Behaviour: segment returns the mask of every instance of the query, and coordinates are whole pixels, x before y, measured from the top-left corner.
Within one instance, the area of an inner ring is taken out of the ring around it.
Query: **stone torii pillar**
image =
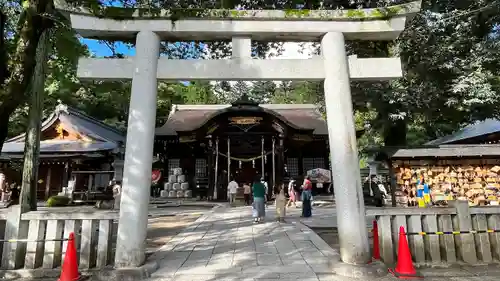
[[[344,35],[339,32],[328,32],[321,40],[321,53],[324,61],[325,71],[324,87],[328,130],[329,134],[329,145],[335,195],[335,200],[340,247],[341,260],[346,263],[355,264],[366,264],[371,260],[366,223],[362,188],[360,176],[359,162],[353,114],[348,61],[345,48]]]
[[[132,92],[128,120],[123,184],[120,208],[120,218],[126,218],[127,222],[118,224],[118,240],[115,257],[115,267],[141,266],[145,259],[145,242],[147,229],[152,167],[157,101],[157,80],[156,75],[159,56],[160,38],[154,31],[140,31],[136,38],[136,55],[134,59],[134,69],[132,81]]]
[[[197,80],[299,80],[324,81],[329,141],[337,207],[337,216],[342,262],[349,265],[365,265],[370,259],[363,198],[361,187],[350,87],[350,80],[386,80],[402,77],[400,58],[359,58],[346,56],[345,40],[394,40],[404,29],[406,20],[420,10],[420,1],[397,6],[380,9],[348,10],[288,11],[271,10],[251,11],[223,10],[205,10],[198,16],[193,12],[183,18],[172,20],[170,11],[163,11],[148,15],[143,10],[117,12],[114,18],[99,17],[65,5],[57,7],[68,12],[72,26],[82,37],[105,39],[136,39],[137,54],[135,58],[116,59],[90,58],[80,58],[77,75],[82,79],[132,80],[132,89],[125,159],[124,181],[115,262],[115,267],[135,267],[144,263],[144,243],[146,236],[155,118],[157,80],[170,81]],[[233,54],[231,59],[215,60],[180,60],[158,57],[160,40],[190,41],[233,40]],[[322,55],[308,59],[271,59],[263,60],[251,58],[251,40],[268,41],[321,41]],[[359,269],[342,270],[335,267],[336,273],[351,275]],[[127,15],[119,20],[117,15]]]

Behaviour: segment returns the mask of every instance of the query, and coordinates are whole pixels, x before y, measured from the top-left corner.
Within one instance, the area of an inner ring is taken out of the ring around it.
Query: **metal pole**
[[[275,181],[276,175],[275,170],[276,172],[275,161],[275,139],[273,136],[272,141],[272,186],[274,186],[276,185]]]
[[[213,193],[214,199],[217,199],[218,180],[218,167],[219,149],[219,140],[217,136],[216,140],[215,157],[215,182],[214,191]]]
[[[265,163],[264,152],[265,154],[264,149],[264,136],[262,136],[261,139],[261,178],[265,177],[264,176],[265,171],[264,169]]]

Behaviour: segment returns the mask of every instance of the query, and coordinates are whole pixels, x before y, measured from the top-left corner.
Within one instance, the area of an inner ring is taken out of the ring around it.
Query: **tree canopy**
[[[366,133],[359,141],[361,148],[381,144],[393,145],[418,144],[451,132],[464,125],[475,121],[499,116],[499,66],[500,62],[498,32],[500,2],[496,0],[454,1],[424,0],[421,11],[409,24],[396,42],[347,42],[349,53],[364,57],[401,56],[404,68],[404,78],[389,82],[362,82],[352,83],[353,102],[357,127],[366,129]],[[71,28],[69,22],[55,11],[51,0],[3,1],[0,6],[0,148],[7,136],[12,136],[26,131],[29,95],[29,78],[34,74],[36,46],[43,31],[48,28],[57,29],[52,38],[45,88],[44,113],[51,111],[58,100],[122,129],[126,127],[130,86],[129,82],[86,82],[76,79],[77,58],[93,55]],[[220,81],[208,82],[189,81],[174,83],[159,83],[158,94],[158,124],[169,114],[171,104],[211,104],[232,102],[244,92],[257,102],[281,103],[315,103],[324,109],[323,83],[306,81],[256,82],[249,83]],[[139,0],[81,0],[68,2],[98,10],[108,5],[172,8],[217,8],[262,9],[329,9],[383,6],[408,1],[340,1],[248,0],[244,1],[228,0],[219,1]],[[230,42],[163,42],[161,55],[173,58],[221,58],[230,57]],[[260,57],[279,55],[283,50],[283,42],[253,42],[254,55]],[[114,42],[102,42],[109,47],[114,57],[122,57]],[[318,44],[313,42],[313,51],[319,52]],[[134,42],[123,42],[132,48]]]

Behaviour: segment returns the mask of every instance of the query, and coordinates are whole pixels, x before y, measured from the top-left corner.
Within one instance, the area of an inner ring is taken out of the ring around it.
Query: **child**
[[[276,220],[280,222],[285,222],[286,211],[287,199],[286,199],[284,186],[283,183],[280,187],[280,191],[279,192],[276,196],[275,202],[276,208]]]

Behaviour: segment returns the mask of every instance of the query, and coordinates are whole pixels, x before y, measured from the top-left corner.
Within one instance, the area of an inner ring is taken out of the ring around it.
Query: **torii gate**
[[[132,88],[128,124],[123,185],[115,262],[115,267],[138,267],[146,261],[144,243],[146,235],[157,100],[157,80],[324,80],[324,85],[331,163],[335,192],[338,228],[342,262],[353,265],[366,264],[371,260],[365,220],[365,210],[361,183],[350,87],[350,80],[387,80],[402,76],[400,58],[368,58],[346,57],[345,40],[394,40],[404,29],[407,19],[415,15],[420,9],[420,1],[382,9],[346,10],[261,10],[250,11],[226,10],[184,11],[184,18],[179,18],[179,11],[115,8],[110,17],[95,16],[79,9],[75,10],[59,1],[58,8],[70,12],[71,25],[82,37],[117,40],[136,39],[136,57],[121,59],[95,58],[81,58],[78,67],[78,75],[81,79],[112,80],[132,79]],[[175,60],[158,57],[161,40],[178,41],[199,41],[232,40],[232,58],[221,60]],[[321,55],[310,59],[252,59],[251,54],[251,40],[268,41],[321,41]]]

